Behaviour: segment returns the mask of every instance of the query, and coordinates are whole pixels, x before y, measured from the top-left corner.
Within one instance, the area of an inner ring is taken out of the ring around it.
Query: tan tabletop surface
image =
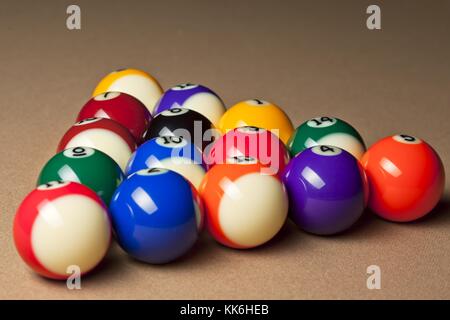
[[[431,215],[421,222],[406,224],[389,223],[367,213],[357,226],[340,236],[322,237],[305,234],[289,222],[276,239],[256,250],[238,251],[222,247],[205,234],[190,254],[177,262],[162,266],[145,265],[129,259],[119,247],[113,246],[102,268],[90,276],[82,279],[82,289],[69,291],[63,282],[45,280],[33,274],[22,262],[14,249],[11,232],[14,213],[22,198],[33,189],[39,170],[54,153],[60,137],[73,122],[80,107],[86,102],[97,82],[109,72],[121,67],[137,67],[152,73],[165,88],[184,82],[202,83],[214,89],[229,106],[241,100],[258,97],[275,102],[284,108],[296,125],[313,116],[330,115],[341,117],[354,125],[370,145],[380,138],[395,133],[407,133],[421,137],[433,145],[442,157],[446,170],[450,175],[450,1],[389,1],[382,4],[382,31],[369,31],[366,27],[366,8],[372,1],[78,1],[82,11],[82,30],[68,31],[65,24],[68,1],[6,1],[0,3],[0,122],[1,161],[0,169],[0,298],[52,298],[223,299],[396,298],[450,298],[450,202],[447,178],[447,194]],[[381,267],[382,290],[368,290],[366,268],[373,264]]]

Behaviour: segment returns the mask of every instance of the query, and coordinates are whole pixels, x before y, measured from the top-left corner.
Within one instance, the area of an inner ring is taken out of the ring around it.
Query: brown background
[[[350,231],[336,237],[320,237],[306,234],[289,223],[275,240],[256,250],[238,251],[221,247],[205,234],[190,254],[179,261],[165,266],[145,265],[132,260],[114,245],[101,270],[82,280],[82,291],[69,291],[63,282],[48,281],[31,273],[20,260],[13,247],[11,231],[13,215],[20,201],[33,187],[40,169],[54,153],[59,139],[72,122],[97,83],[105,74],[120,67],[135,67],[148,71],[159,79],[164,88],[187,81],[205,84],[221,95],[228,106],[244,99],[258,97],[275,102],[285,109],[296,125],[313,116],[332,115],[345,119],[357,127],[369,145],[384,136],[401,132],[419,136],[431,143],[440,154],[448,173],[450,157],[450,111],[450,1],[386,1],[382,3],[382,31],[370,31],[365,28],[366,7],[376,1],[76,1],[82,8],[82,31],[68,31],[65,25],[67,1],[44,2],[7,0],[0,3],[0,105],[1,154],[0,173],[0,298],[238,298],[242,299],[281,298],[293,299],[316,298],[450,298],[450,201],[448,193],[436,210],[424,221],[407,224],[388,223],[368,214]],[[380,265],[382,272],[382,290],[366,289],[366,267],[372,264]]]

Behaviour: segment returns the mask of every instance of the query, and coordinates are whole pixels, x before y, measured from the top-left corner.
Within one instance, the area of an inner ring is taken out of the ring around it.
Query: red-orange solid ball
[[[445,175],[442,162],[435,150],[423,140],[409,135],[400,134],[384,138],[371,146],[361,159],[361,163],[366,171],[369,183],[369,208],[384,219],[399,222],[409,222],[420,218],[426,215],[436,206],[442,195],[445,182]]]

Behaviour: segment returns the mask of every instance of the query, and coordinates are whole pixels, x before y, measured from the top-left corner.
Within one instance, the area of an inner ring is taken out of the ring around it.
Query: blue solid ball
[[[171,136],[164,136],[151,139],[140,146],[130,158],[125,170],[126,175],[128,176],[140,170],[148,168],[164,168],[175,171],[180,174],[198,188],[206,172],[206,167],[203,161],[203,157],[201,151],[193,144],[181,137]]]
[[[185,178],[175,172],[160,168],[154,168],[141,170],[132,175],[119,186],[113,196],[110,206],[111,216],[118,243],[129,254],[135,258],[144,262],[158,264],[170,262],[185,254],[194,244],[198,238],[199,231],[201,227],[203,218],[199,196]]]

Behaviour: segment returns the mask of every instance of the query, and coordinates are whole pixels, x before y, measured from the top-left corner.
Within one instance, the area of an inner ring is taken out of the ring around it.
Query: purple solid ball
[[[315,146],[305,150],[293,158],[286,167],[283,173],[283,181],[288,192],[290,217],[299,227],[308,232],[320,235],[328,235],[342,232],[354,224],[360,217],[365,209],[367,196],[367,187],[365,174],[357,159],[345,150],[332,146]]]

